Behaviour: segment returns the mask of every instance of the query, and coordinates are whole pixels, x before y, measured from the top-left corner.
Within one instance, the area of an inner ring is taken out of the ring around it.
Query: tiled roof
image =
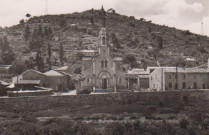
[[[44,73],[46,76],[62,76],[64,75],[56,71],[52,70],[49,71]]]

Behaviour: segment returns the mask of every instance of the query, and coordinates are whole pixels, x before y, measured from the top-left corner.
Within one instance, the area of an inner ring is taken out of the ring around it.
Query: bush
[[[187,103],[188,101],[188,97],[187,96],[183,96],[183,101]]]
[[[189,125],[189,121],[186,119],[184,118],[180,120],[179,124],[180,128],[187,129],[188,125]]]

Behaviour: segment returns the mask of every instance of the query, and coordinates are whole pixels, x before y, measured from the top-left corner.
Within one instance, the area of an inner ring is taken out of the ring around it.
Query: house
[[[44,73],[44,76],[45,74],[43,86],[46,87],[52,88],[55,91],[66,91],[74,88],[74,85],[71,78],[71,75],[67,73],[63,72],[59,72],[54,70],[51,70]]]
[[[170,68],[160,67],[162,68],[158,68],[151,73],[149,78],[150,84],[150,89],[154,89],[158,91],[176,90],[193,89],[208,89],[209,87],[209,69],[207,68]]]
[[[43,80],[43,78],[44,74],[40,72],[33,69],[29,69],[31,70],[28,70],[24,72],[21,74],[22,78],[22,80]]]
[[[11,66],[12,65],[0,65],[0,74],[9,74],[9,70]]]
[[[126,72],[126,76],[128,83],[128,89],[133,90],[144,90],[149,88],[149,72],[144,70],[145,69],[139,69],[135,68],[137,69],[128,70],[127,74]]]
[[[87,90],[97,92],[104,91],[112,92],[116,92],[127,88],[127,81],[125,77],[125,71],[121,68],[122,62],[122,58],[114,57],[110,51],[109,45],[107,44],[106,33],[106,29],[102,28],[99,34],[100,39],[100,43],[98,51],[95,55],[86,57],[88,56],[83,57],[82,62],[82,75],[86,77],[80,81],[77,89],[77,93],[81,92],[83,90]]]
[[[26,71],[19,75],[12,78],[12,84],[6,88],[8,88],[8,90],[20,90],[18,89],[25,90],[32,90],[36,89],[35,86],[39,86],[43,85],[44,79],[44,74],[40,72],[33,69],[30,69]]]

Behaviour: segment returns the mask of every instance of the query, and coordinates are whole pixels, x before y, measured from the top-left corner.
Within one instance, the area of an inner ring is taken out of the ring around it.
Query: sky
[[[147,20],[151,20],[153,23],[170,26],[171,27],[176,27],[177,29],[188,30],[195,33],[202,34],[201,27],[201,21],[203,24],[203,34],[209,36],[209,0],[48,0],[48,14],[64,14],[83,11],[88,10],[93,8],[96,9],[100,9],[102,4],[106,10],[111,8],[115,9],[117,13],[130,16],[135,16],[136,19],[144,18]],[[18,24],[21,19],[26,18],[25,16],[28,12],[33,16],[45,15],[46,4],[46,0],[0,0],[0,27],[10,26]]]

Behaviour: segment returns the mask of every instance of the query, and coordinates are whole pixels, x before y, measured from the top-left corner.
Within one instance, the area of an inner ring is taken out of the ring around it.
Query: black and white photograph
[[[209,135],[209,0],[204,0],[0,0],[0,135]]]

